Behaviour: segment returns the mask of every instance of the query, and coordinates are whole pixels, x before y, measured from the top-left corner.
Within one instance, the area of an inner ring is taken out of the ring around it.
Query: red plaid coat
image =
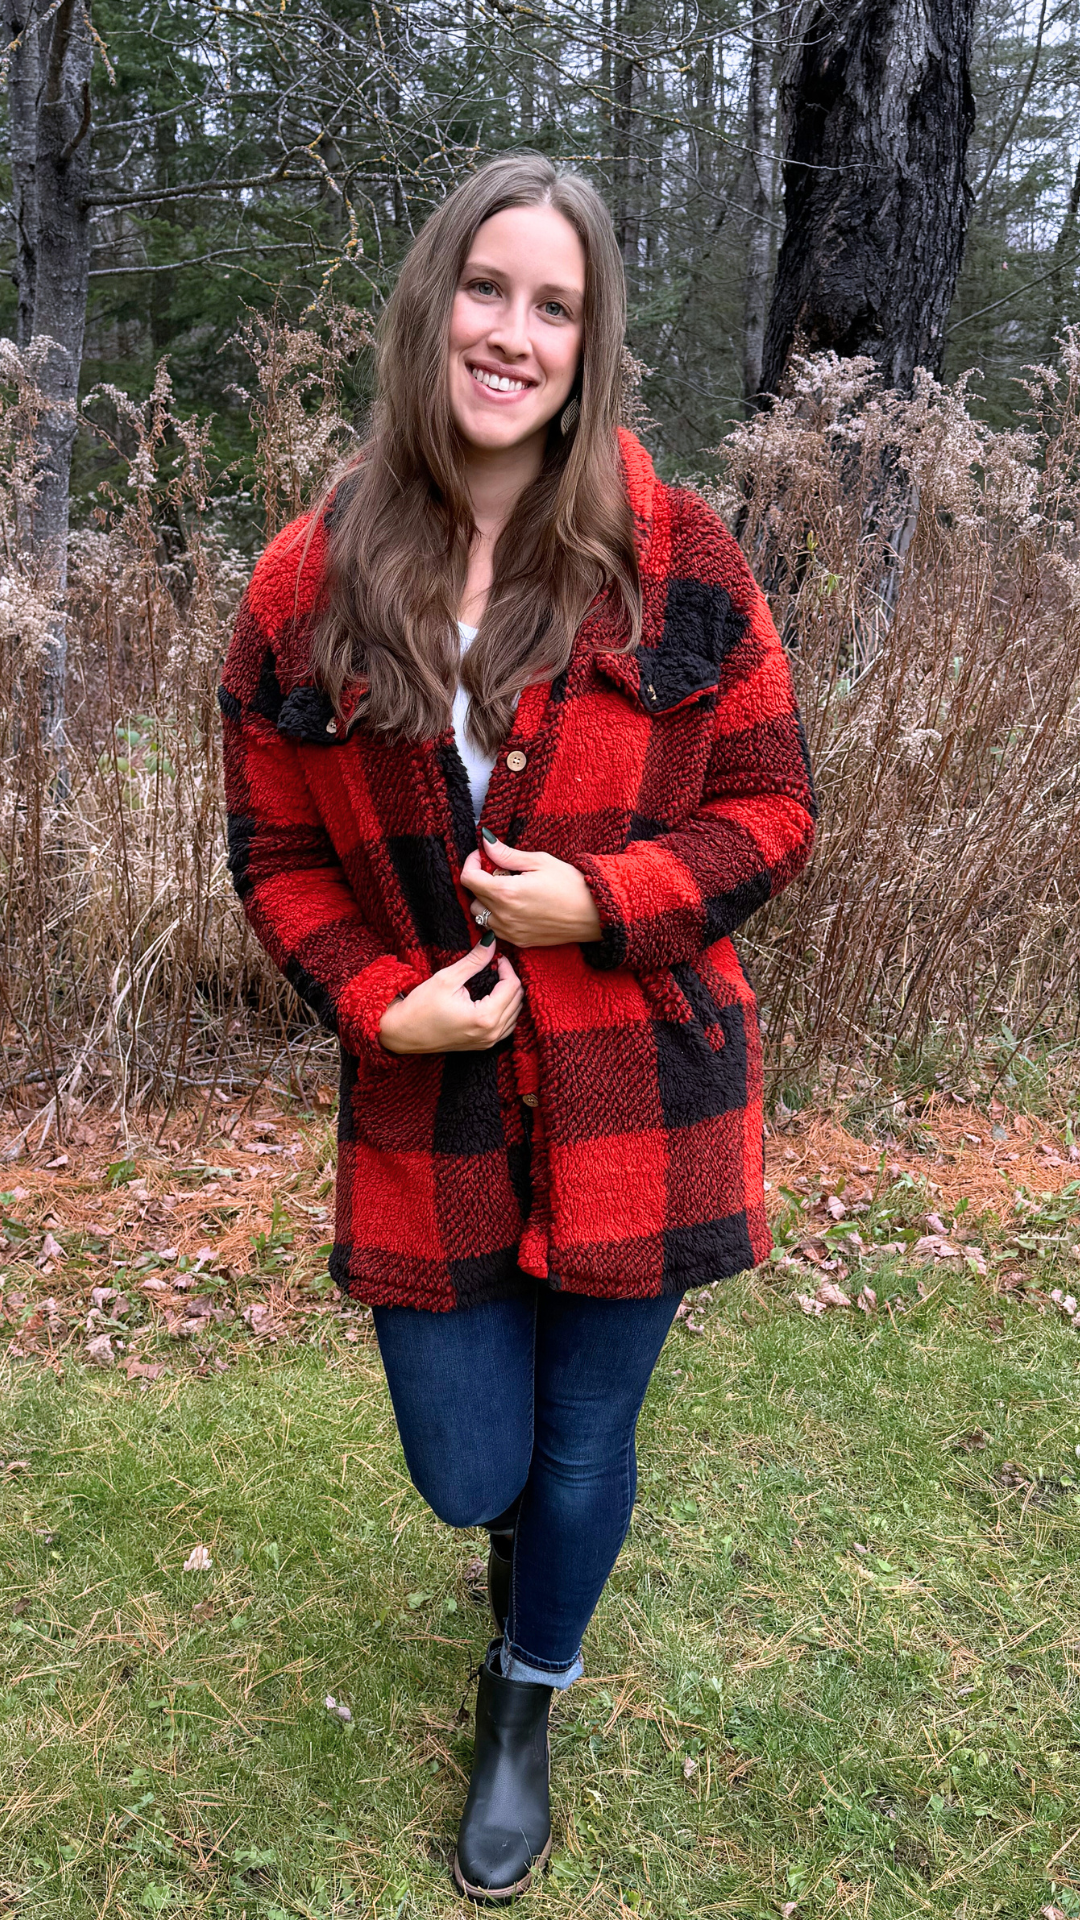
[[[306,521],[284,530],[261,556],[240,610],[221,685],[231,874],[255,933],[300,994],[339,1038],[342,1053],[334,1279],[358,1300],[444,1310],[498,1296],[520,1283],[518,1268],[566,1290],[615,1298],[675,1292],[755,1265],[771,1248],[763,1204],[761,1049],[755,1002],[728,936],[799,871],[810,855],[816,804],[788,666],[765,602],[732,536],[700,496],[660,482],[641,443],[622,431],[619,444],[635,519],[644,602],[644,643],[628,656],[601,596],[582,624],[569,667],[554,683],[526,688],[491,780],[481,819],[505,842],[551,853],[581,869],[598,905],[603,934],[595,943],[512,953],[527,999],[513,1039],[492,1051],[394,1057],[378,1043],[379,1019],[394,996],[460,956],[477,936],[459,870],[477,838],[467,778],[451,734],[403,746],[337,721],[309,666],[309,615],[318,593],[326,531],[318,526],[303,560]]]

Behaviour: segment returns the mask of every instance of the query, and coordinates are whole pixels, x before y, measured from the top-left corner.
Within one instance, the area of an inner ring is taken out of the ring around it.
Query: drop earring
[[[577,395],[573,395],[565,407],[560,417],[560,432],[564,437],[568,435],[576,424],[580,413],[580,407]]]

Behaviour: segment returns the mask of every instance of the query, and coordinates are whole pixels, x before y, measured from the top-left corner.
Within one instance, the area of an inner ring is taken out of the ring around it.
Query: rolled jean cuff
[[[568,1688],[585,1671],[580,1647],[576,1656],[568,1666],[560,1667],[535,1662],[514,1647],[508,1638],[504,1638],[500,1657],[501,1671],[504,1678],[518,1682],[551,1686],[560,1691]]]

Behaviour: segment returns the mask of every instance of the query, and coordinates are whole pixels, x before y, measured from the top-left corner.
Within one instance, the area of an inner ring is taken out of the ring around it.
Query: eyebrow
[[[548,297],[557,296],[570,301],[581,302],[584,298],[583,289],[567,287],[548,282],[537,289],[538,296]],[[465,264],[464,273],[471,277],[485,276],[495,278],[503,277],[501,271],[489,266],[485,263],[469,260]]]

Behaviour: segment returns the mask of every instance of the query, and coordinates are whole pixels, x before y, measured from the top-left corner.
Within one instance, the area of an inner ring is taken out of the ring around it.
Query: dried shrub
[[[739,530],[748,557],[770,584],[773,610],[790,651],[823,810],[816,857],[807,874],[746,930],[774,1051],[790,1066],[887,1054],[944,1032],[961,1052],[988,1031],[1074,1033],[1079,1006],[1075,926],[1080,874],[1080,330],[1062,338],[1060,367],[1029,369],[1027,426],[997,433],[971,414],[967,378],[948,389],[924,376],[910,398],[875,391],[870,364],[820,356],[800,362],[790,391],[771,411],[737,428],[720,450],[724,477],[711,496]]]

